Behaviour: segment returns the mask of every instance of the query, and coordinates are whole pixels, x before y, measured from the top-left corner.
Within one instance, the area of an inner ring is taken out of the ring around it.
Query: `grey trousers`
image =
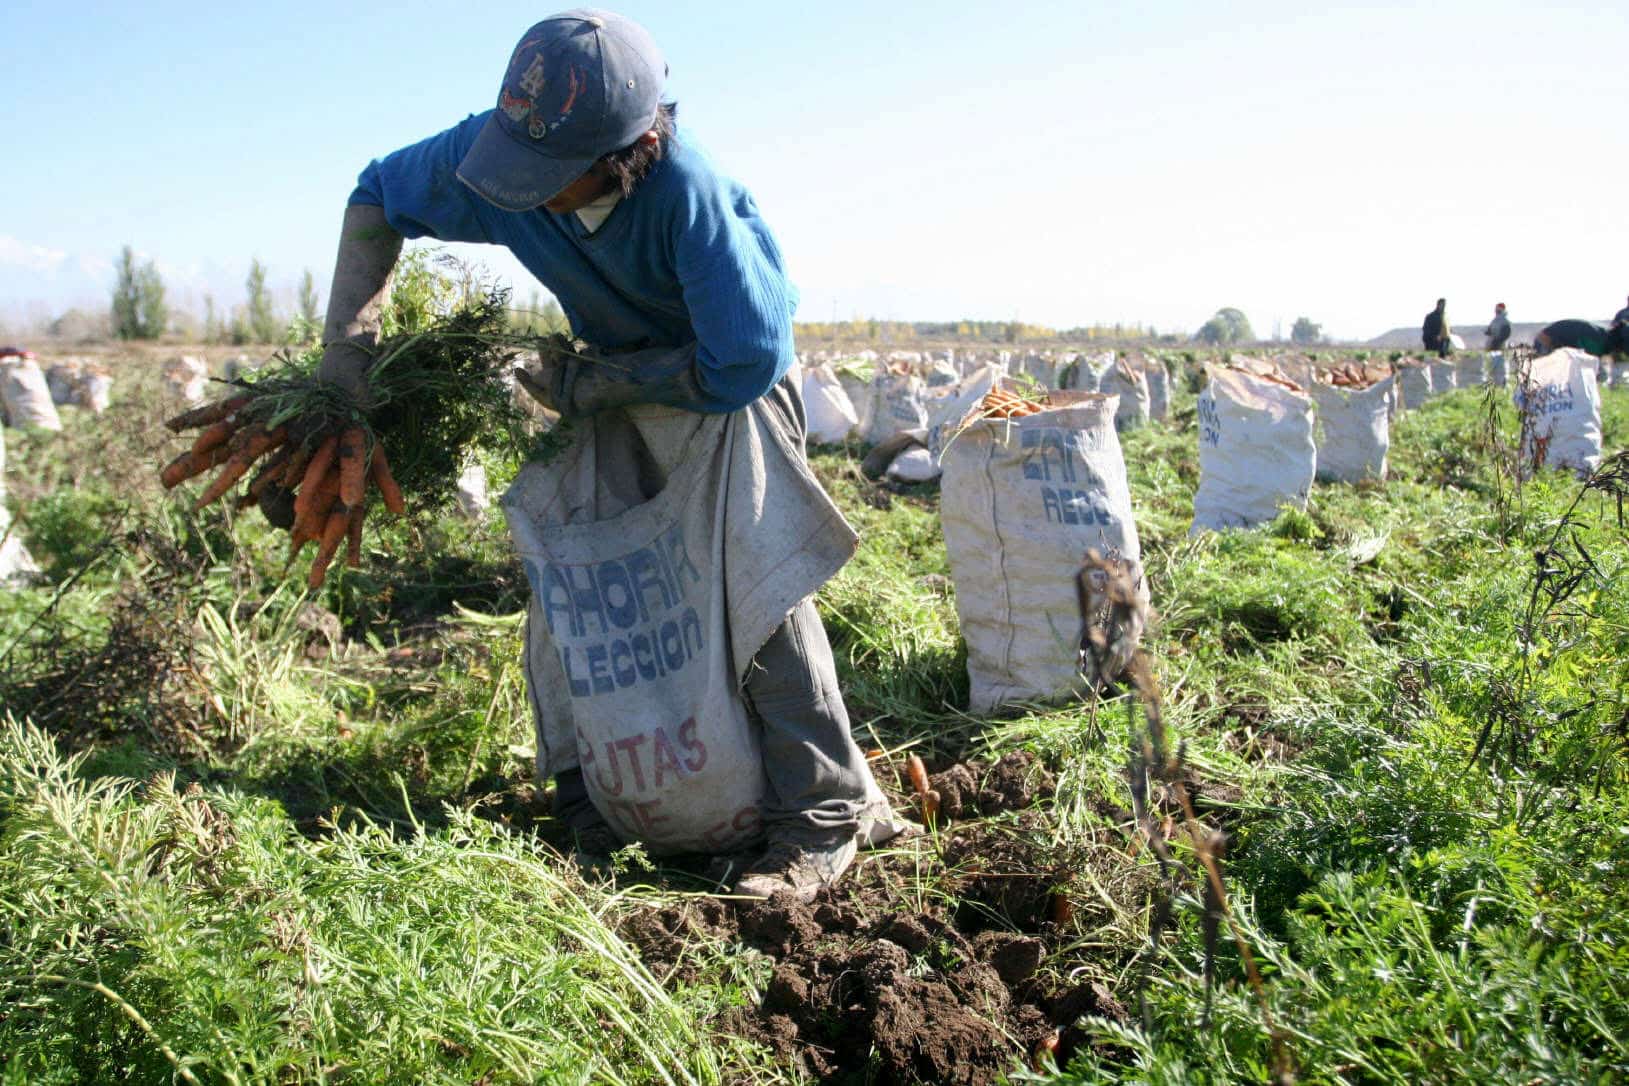
[[[869,768],[851,733],[850,722],[840,694],[831,647],[812,598],[798,605],[754,657],[745,680],[745,699],[750,715],[760,728],[766,783],[763,817],[769,839],[808,842],[857,832],[866,797]],[[602,820],[591,802],[579,768],[557,774],[553,814],[573,830],[581,830]]]

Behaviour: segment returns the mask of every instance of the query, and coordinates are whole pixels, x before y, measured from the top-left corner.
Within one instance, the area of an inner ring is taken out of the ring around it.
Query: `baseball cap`
[[[655,40],[640,24],[614,13],[593,9],[576,9],[546,18],[525,32],[511,55],[495,110],[456,169],[458,178],[486,200],[508,211],[536,208],[578,178],[601,156],[632,144],[654,124],[667,67]]]
[[[1502,311],[1506,309],[1505,303],[1501,302],[1496,304],[1496,310]]]

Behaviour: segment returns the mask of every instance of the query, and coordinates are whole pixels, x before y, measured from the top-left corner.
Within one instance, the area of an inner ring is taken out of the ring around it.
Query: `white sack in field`
[[[1156,357],[1149,357],[1144,360],[1143,370],[1149,393],[1149,417],[1155,420],[1165,420],[1169,414],[1170,390],[1170,375],[1163,360]]]
[[[808,439],[813,443],[831,444],[841,442],[858,426],[858,416],[847,392],[829,365],[822,363],[805,369],[802,384],[802,390],[808,426]]]
[[[1389,442],[1389,421],[1394,395],[1394,378],[1387,378],[1365,389],[1349,389],[1319,383],[1311,387],[1317,405],[1317,429],[1321,436],[1316,445],[1316,476],[1320,479],[1349,483],[1370,479],[1384,479]]]
[[[887,478],[897,481],[915,483],[932,481],[940,476],[940,468],[929,449],[920,445],[914,445],[897,455],[890,464],[886,473]]]
[[[1416,362],[1401,362],[1397,368],[1402,405],[1406,409],[1418,409],[1433,395],[1432,380],[1432,372],[1429,366]]]
[[[471,459],[464,466],[456,482],[455,500],[460,512],[468,518],[476,519],[484,515],[491,505],[488,490],[488,480],[483,465]]]
[[[880,368],[870,387],[871,409],[868,429],[865,434],[867,444],[880,444],[898,432],[926,428],[928,420],[924,383],[917,376],[895,374]]]
[[[204,359],[193,356],[178,356],[166,364],[163,375],[167,394],[193,407],[202,404],[207,396],[208,366]]]
[[[84,367],[78,360],[65,360],[49,367],[45,372],[46,381],[54,404],[59,406],[76,404],[76,387],[82,375]]]
[[[25,429],[32,428],[60,432],[62,426],[49,386],[37,363],[31,358],[13,356],[0,360],[0,397],[10,426]]]
[[[1467,353],[1459,358],[1456,365],[1456,388],[1479,388],[1487,382],[1488,359],[1480,353]]]
[[[1541,457],[1544,466],[1570,469],[1583,476],[1599,466],[1602,454],[1601,404],[1597,378],[1597,358],[1574,348],[1562,348],[1532,361],[1525,383],[1515,394],[1517,409],[1533,414],[1528,445],[1522,449],[1522,463],[1531,465]]]
[[[1005,367],[998,363],[989,363],[960,382],[952,394],[931,405],[925,443],[934,463],[936,477],[946,443],[954,440],[959,426],[966,415],[991,391],[1000,385],[1006,376]]]
[[[1613,362],[1610,387],[1616,388],[1629,387],[1629,360],[1617,360]]]
[[[1146,424],[1150,416],[1150,393],[1147,380],[1139,369],[1134,369],[1128,359],[1120,359],[1102,385],[1101,391],[1119,397],[1119,403],[1115,417],[1116,430],[1122,432],[1138,428]]]
[[[1053,359],[1030,351],[1021,361],[1014,370],[1032,378],[1044,389],[1055,389],[1058,384],[1058,365]]]
[[[1198,400],[1200,482],[1194,501],[1193,532],[1255,526],[1273,520],[1282,504],[1303,509],[1315,474],[1316,451],[1313,439],[1314,403],[1308,396],[1240,371],[1207,367],[1209,378]]]
[[[1007,702],[1064,697],[1112,680],[1129,663],[1146,619],[1147,590],[1121,450],[1113,423],[1117,404],[1113,396],[1065,392],[1054,397],[1060,405],[1023,418],[978,420],[957,436],[942,456],[941,516],[962,631],[967,644],[972,712],[985,713]],[[1087,550],[1094,548],[1107,557],[1125,562],[1143,604],[1127,628],[1101,631],[1112,648],[1108,674],[1083,676],[1080,648],[1084,634],[1074,580]]]
[[[110,405],[113,378],[107,371],[97,368],[92,368],[81,377],[77,391],[78,402],[83,407],[98,415],[106,411]]]
[[[1435,396],[1452,391],[1458,387],[1456,364],[1451,360],[1437,360],[1429,363],[1431,375],[1431,395]]]

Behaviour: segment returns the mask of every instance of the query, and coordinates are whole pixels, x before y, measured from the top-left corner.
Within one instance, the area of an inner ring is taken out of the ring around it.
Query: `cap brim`
[[[543,204],[587,171],[596,159],[565,159],[546,156],[509,134],[493,114],[486,122],[473,144],[456,169],[456,176],[485,200],[507,211],[531,210]]]

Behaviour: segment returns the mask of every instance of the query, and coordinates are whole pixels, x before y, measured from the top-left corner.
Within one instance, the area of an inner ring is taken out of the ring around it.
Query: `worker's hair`
[[[603,156],[600,160],[624,198],[631,196],[638,184],[645,179],[658,161],[662,158],[673,135],[676,103],[660,103],[650,130],[657,132],[658,138],[654,144],[639,140],[622,149]]]

